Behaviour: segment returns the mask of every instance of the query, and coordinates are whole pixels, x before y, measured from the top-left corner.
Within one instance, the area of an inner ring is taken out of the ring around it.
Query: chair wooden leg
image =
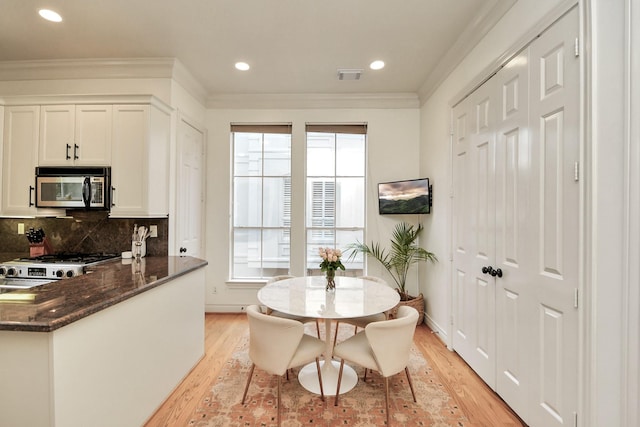
[[[333,347],[335,347],[336,346],[338,333],[340,322],[338,321],[336,321],[334,337],[333,343]]]
[[[281,381],[282,379],[280,375],[277,375],[278,379],[277,390],[277,407],[278,405],[277,412],[277,425],[280,426],[281,424]]]
[[[317,335],[319,339],[321,339],[320,334],[320,332],[319,323],[317,319],[315,321],[316,325]],[[327,333],[327,331],[324,332]]]
[[[255,364],[252,364],[248,377],[244,392],[242,400],[242,404],[244,404],[248,390],[252,377],[255,368]]]
[[[386,414],[386,418],[387,426],[389,426],[389,399],[389,386],[388,377],[385,377],[385,396]]]
[[[319,383],[321,396],[321,400],[324,401],[325,401],[322,378],[321,374],[321,370],[319,362],[319,358],[317,356],[316,360],[315,358],[317,370]]]
[[[337,388],[335,397],[334,406],[338,406],[338,400],[341,382],[343,371],[344,363],[344,359],[342,359],[340,365],[338,379],[337,384]]]
[[[367,374],[368,370],[366,367],[364,370],[364,376],[363,381],[366,382],[367,378]]]
[[[416,394],[415,396],[414,388],[412,382],[411,377],[409,373],[408,367],[405,367],[405,371],[408,381],[412,394],[414,402],[417,403]]]

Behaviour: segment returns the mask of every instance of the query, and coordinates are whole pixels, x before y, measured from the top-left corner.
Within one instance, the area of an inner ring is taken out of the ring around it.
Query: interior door
[[[178,158],[177,207],[176,212],[177,216],[176,227],[177,235],[176,242],[178,246],[177,254],[202,257],[204,228],[203,224],[204,212],[203,194],[204,188],[204,133],[181,118],[178,127]]]
[[[575,301],[578,282],[579,206],[578,166],[579,152],[579,68],[573,45],[579,29],[576,7],[504,66],[494,77],[453,108],[454,176],[454,276],[453,349],[531,426],[564,426],[573,423],[577,409],[577,367],[578,313]]]
[[[579,84],[580,80],[579,63],[575,48],[578,32],[578,10],[575,6],[572,11],[542,35],[530,48],[531,68],[530,113],[531,133],[534,149],[532,169],[537,176],[533,186],[532,197],[537,252],[535,271],[531,281],[535,314],[529,339],[534,340],[536,347],[531,353],[533,369],[530,424],[536,426],[564,426],[573,424],[578,405],[578,313],[576,297],[578,283],[579,223]]]
[[[531,287],[536,265],[536,231],[532,208],[536,206],[532,183],[537,179],[536,171],[532,170],[532,158],[534,154],[529,137],[529,60],[528,49],[525,49],[502,68],[492,79],[492,84],[496,89],[498,109],[495,131],[496,135],[495,204],[496,225],[494,234],[495,250],[491,257],[491,275],[496,288],[496,391],[524,420],[528,419],[531,378],[531,352],[535,350],[531,342],[531,324],[535,318],[532,301],[533,293]]]
[[[456,218],[454,264],[455,268],[454,323],[453,347],[469,364],[489,386],[495,389],[495,287],[493,277],[483,273],[493,260],[495,249],[494,231],[495,227],[495,135],[494,131],[495,111],[495,98],[492,85],[483,85],[453,111],[456,122],[454,136],[456,157],[454,191],[454,210],[466,213]]]

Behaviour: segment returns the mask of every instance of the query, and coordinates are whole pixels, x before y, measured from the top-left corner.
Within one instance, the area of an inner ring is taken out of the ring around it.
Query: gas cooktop
[[[74,253],[56,253],[58,254],[44,255],[34,257],[20,258],[0,264],[0,279],[10,279],[14,280],[25,279],[53,279],[53,280],[78,276],[85,273],[85,267],[116,258],[119,254],[97,253],[88,254]],[[0,286],[4,285],[0,282]]]
[[[75,264],[88,265],[118,257],[118,254],[110,253],[93,253],[89,254],[75,253],[68,253],[62,252],[62,253],[43,255],[16,259],[15,261],[52,264]]]

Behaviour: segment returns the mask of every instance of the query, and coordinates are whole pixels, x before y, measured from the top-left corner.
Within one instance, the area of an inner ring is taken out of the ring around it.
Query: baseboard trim
[[[450,351],[451,349],[449,342],[448,344],[449,339],[448,335],[445,329],[444,329],[436,322],[425,312],[424,322],[437,336]]]
[[[209,304],[205,304],[205,313],[237,313],[246,312],[246,307],[249,305],[227,305]]]

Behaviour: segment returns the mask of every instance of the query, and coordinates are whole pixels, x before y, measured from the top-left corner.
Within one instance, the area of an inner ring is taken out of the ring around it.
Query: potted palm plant
[[[416,227],[405,222],[401,222],[395,226],[390,243],[390,249],[381,248],[380,244],[372,242],[368,245],[360,242],[349,244],[346,249],[350,251],[349,260],[353,260],[358,253],[373,257],[389,272],[396,284],[396,288],[400,295],[400,304],[410,305],[418,310],[419,314],[418,324],[422,323],[424,316],[424,299],[421,293],[418,297],[407,294],[406,288],[406,279],[411,266],[421,261],[437,262],[437,258],[434,254],[418,246],[417,239],[424,226],[420,224]]]

